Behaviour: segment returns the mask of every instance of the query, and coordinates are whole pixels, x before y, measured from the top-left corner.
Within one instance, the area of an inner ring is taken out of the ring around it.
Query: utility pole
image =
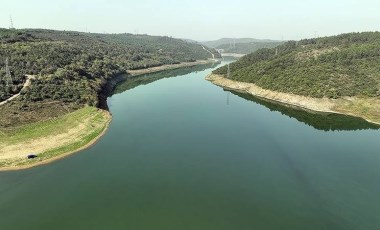
[[[230,64],[228,64],[227,75],[228,80],[230,77]]]
[[[275,54],[277,57],[278,53],[278,48],[276,47]]]

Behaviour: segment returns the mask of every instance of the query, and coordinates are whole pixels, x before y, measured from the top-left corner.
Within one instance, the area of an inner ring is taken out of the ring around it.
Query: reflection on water
[[[167,70],[154,73],[151,73],[133,77],[133,76],[129,77],[123,82],[119,84],[118,84],[113,93],[113,95],[119,94],[125,92],[123,91],[129,90],[141,85],[146,85],[148,84],[164,78],[168,78],[181,76],[194,72],[203,71],[210,68],[213,68],[219,64],[220,63],[208,63],[210,64],[198,65],[194,66],[175,69],[171,70]]]
[[[118,88],[118,92],[126,91],[109,99],[113,119],[106,134],[92,147],[57,162],[23,171],[11,172],[0,172],[0,230],[83,229],[145,229],[164,230],[171,229],[202,230],[206,229],[229,230],[261,229],[266,230],[362,230],[378,230],[380,225],[380,166],[380,133],[376,131],[332,132],[316,131],[303,123],[310,124],[324,130],[348,129],[346,124],[351,122],[351,129],[368,128],[366,123],[357,124],[356,120],[331,119],[335,116],[318,116],[254,99],[255,103],[243,100],[252,98],[242,95],[236,96],[203,79],[212,69],[196,73],[203,66],[158,73],[130,79]],[[268,109],[264,106],[302,121],[298,122]],[[174,77],[190,71],[196,71],[181,77]],[[230,102],[228,107],[225,100],[229,93]],[[136,87],[154,81],[151,85]],[[344,122],[345,128],[336,124]]]
[[[345,115],[326,113],[321,113],[299,109],[281,104],[264,100],[253,96],[249,94],[230,91],[228,91],[240,97],[264,106],[273,111],[277,111],[286,116],[293,118],[310,126],[314,128],[319,130],[330,131],[340,131],[359,130],[374,129],[376,130],[380,128],[380,126],[375,124],[370,123],[363,119],[355,117]]]
[[[375,124],[370,123],[361,118],[337,114],[323,113],[308,111],[265,100],[253,96],[249,94],[226,90],[228,92],[227,97],[227,105],[229,102],[229,93],[231,93],[245,99],[267,107],[270,111],[277,111],[284,115],[293,118],[310,126],[318,130],[329,131],[342,131],[374,129],[375,130],[380,129],[380,126]],[[117,85],[113,93],[113,95],[119,94],[139,86],[142,85],[146,85],[161,79],[182,76],[194,72],[203,71],[207,69],[213,68],[220,63],[211,63],[209,64],[199,65],[195,66],[169,70],[132,77],[128,77],[125,81]],[[234,61],[233,59],[228,61]]]

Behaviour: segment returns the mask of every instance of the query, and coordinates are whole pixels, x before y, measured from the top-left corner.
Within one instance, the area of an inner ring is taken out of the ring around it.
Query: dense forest
[[[311,39],[307,39],[299,41],[289,41],[275,48],[267,49],[261,49],[251,54],[247,55],[236,62],[230,65],[231,74],[230,78],[234,80],[253,83],[264,88],[283,92],[315,97],[322,97],[335,98],[347,96],[357,96],[380,97],[380,32],[365,32],[363,33],[356,33],[344,34],[336,36]],[[227,65],[214,71],[215,74],[227,75]]]
[[[124,34],[100,34],[33,29],[17,30],[0,29],[0,101],[5,100],[20,90],[25,80],[25,73],[37,76],[28,89],[21,92],[23,102],[34,102],[48,100],[60,101],[66,103],[86,104],[96,106],[98,102],[98,94],[107,81],[114,76],[132,70],[183,62],[190,62],[211,58],[211,54],[204,50],[201,45],[188,43],[179,39],[155,36]],[[6,82],[5,59],[8,58],[13,82],[6,88]],[[217,55],[219,54],[213,49],[209,49]]]

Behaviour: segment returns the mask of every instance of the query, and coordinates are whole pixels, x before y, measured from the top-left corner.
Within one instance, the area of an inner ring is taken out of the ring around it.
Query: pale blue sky
[[[96,32],[119,33],[128,32],[133,33],[137,32],[155,35],[163,35],[200,40],[209,40],[224,37],[246,37],[279,39],[297,39],[314,36],[315,30],[319,36],[351,32],[380,30],[380,0],[267,0],[190,0],[81,0],[1,0],[0,13],[0,27],[9,27],[11,14],[16,28],[42,28]]]

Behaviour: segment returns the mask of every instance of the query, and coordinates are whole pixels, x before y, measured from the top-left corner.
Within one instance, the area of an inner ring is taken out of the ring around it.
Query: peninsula
[[[236,62],[215,70],[207,79],[222,87],[241,92],[245,92],[258,97],[319,112],[346,114],[363,118],[372,123],[380,124],[380,74],[379,70],[380,62],[380,32],[367,32],[365,33],[356,33],[344,34],[336,36],[302,40],[298,41],[290,41],[274,48],[261,49],[251,54],[245,56]]]

